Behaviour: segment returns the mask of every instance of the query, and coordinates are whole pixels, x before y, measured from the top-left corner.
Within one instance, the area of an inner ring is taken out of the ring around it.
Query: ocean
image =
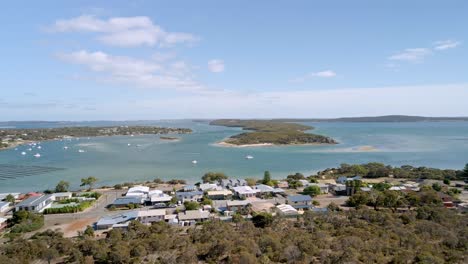
[[[215,143],[242,131],[238,128],[231,128],[209,125],[205,123],[186,120],[165,120],[167,121],[95,122],[41,123],[33,122],[14,126],[20,128],[75,126],[150,125],[190,128],[194,130],[194,134],[176,135],[182,139],[177,142],[162,140],[156,135],[102,137],[73,139],[72,141],[57,141],[41,142],[41,149],[27,150],[30,146],[20,146],[16,149],[0,150],[0,192],[16,192],[39,191],[54,187],[59,180],[70,181],[72,188],[78,188],[81,178],[91,176],[99,178],[98,185],[111,185],[124,182],[152,180],[159,177],[164,180],[175,179],[184,179],[192,183],[198,182],[204,173],[210,171],[221,171],[232,177],[247,177],[260,178],[265,170],[269,170],[273,178],[283,178],[291,173],[300,172],[306,175],[328,168],[338,166],[342,163],[356,163],[379,162],[391,165],[406,165],[461,169],[468,161],[468,122],[369,123],[343,123],[335,122],[303,123],[316,127],[312,132],[332,137],[341,143],[336,145],[306,146],[279,146],[238,148],[217,146]],[[33,157],[35,153],[41,153],[41,158]],[[254,159],[245,159],[246,155],[251,155]],[[24,150],[28,155],[20,155]],[[192,160],[197,160],[197,164],[193,164]]]

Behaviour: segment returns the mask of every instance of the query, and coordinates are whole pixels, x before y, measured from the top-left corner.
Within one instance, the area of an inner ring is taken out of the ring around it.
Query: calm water
[[[22,146],[15,150],[0,151],[0,164],[51,166],[64,169],[43,174],[0,181],[0,192],[42,190],[54,187],[59,180],[71,181],[73,187],[77,187],[82,177],[93,176],[99,178],[99,185],[111,185],[125,181],[179,178],[196,183],[206,171],[222,171],[233,177],[261,177],[264,170],[270,170],[275,178],[285,177],[289,173],[296,172],[309,173],[346,163],[362,163],[376,161],[394,165],[402,165],[429,166],[443,168],[462,168],[468,161],[468,122],[395,123],[305,123],[316,127],[315,132],[330,136],[338,140],[341,144],[330,146],[298,146],[247,148],[230,148],[214,146],[214,143],[238,132],[240,129],[213,126],[184,120],[176,121],[132,122],[96,122],[74,123],[70,125],[135,125],[140,124],[192,128],[195,133],[188,135],[178,135],[183,139],[178,142],[164,141],[153,135],[131,137],[127,136],[105,137],[67,141],[42,142],[42,150],[27,151],[30,146]],[[22,127],[43,126],[53,127],[59,124],[27,124]],[[255,159],[245,160],[245,155],[252,155]],[[40,159],[32,156],[36,153],[41,153]],[[199,164],[193,165],[191,160],[197,160]],[[21,151],[26,151],[26,156],[21,155]],[[79,153],[79,148],[86,152]],[[70,147],[65,151],[64,146]]]

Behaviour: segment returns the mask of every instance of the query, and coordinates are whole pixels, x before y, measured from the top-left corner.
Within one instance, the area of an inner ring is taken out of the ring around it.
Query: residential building
[[[107,229],[115,227],[120,227],[117,225],[128,223],[131,221],[136,220],[138,216],[138,211],[127,211],[122,213],[110,216],[106,216],[99,219],[95,226],[97,230]]]
[[[173,197],[162,192],[163,191],[157,190],[153,190],[155,191],[152,191],[148,194],[149,200],[151,204],[162,203],[167,203],[171,201]]]
[[[138,185],[140,186],[134,186],[128,189],[127,194],[126,192],[125,196],[135,196],[139,197],[146,198],[149,192],[149,187],[145,186]]]
[[[224,179],[220,181],[221,186],[224,188],[232,188],[242,186],[247,186],[247,182],[243,179]]]
[[[157,209],[155,210],[142,210],[138,211],[138,213],[137,220],[144,224],[150,224],[154,222],[165,221],[166,211],[165,209]]]
[[[57,201],[64,200],[72,198],[72,193],[70,192],[61,192],[59,193],[54,193],[53,196],[54,201]]]
[[[207,191],[218,190],[222,190],[222,187],[218,186],[217,184],[207,183],[203,183],[199,185],[200,192],[201,191],[205,192]]]
[[[178,217],[180,225],[191,225],[197,222],[202,222],[208,220],[210,216],[210,212],[209,211],[197,210],[186,210],[188,211],[178,213]]]
[[[53,201],[53,195],[41,195],[39,196],[33,196],[26,199],[21,202],[15,206],[15,211],[20,211],[22,210],[36,212],[41,212],[45,209],[50,207],[52,205]]]
[[[253,189],[249,186],[237,186],[239,187],[234,187],[232,188],[235,194],[241,199],[245,199],[251,197],[255,197],[258,191]]]
[[[289,188],[289,185],[287,181],[279,181],[277,184],[277,188],[281,188],[285,189]]]
[[[141,197],[135,196],[130,196],[128,197],[121,197],[116,199],[112,202],[111,206],[120,207],[127,207],[130,205],[139,205],[143,203],[143,201]]]
[[[312,206],[312,198],[308,195],[293,195],[287,197],[287,203],[296,209],[310,209]]]
[[[243,209],[247,208],[250,203],[249,201],[243,200],[236,200],[232,201],[227,201],[227,210],[230,211],[240,211]]]
[[[184,202],[189,201],[193,201],[197,202],[202,200],[201,199],[203,198],[203,192],[199,191],[194,191],[192,192],[176,192],[176,196],[178,201]]]
[[[232,191],[224,189],[222,190],[217,190],[207,191],[207,196],[209,199],[216,200],[228,200],[232,198]]]
[[[0,202],[0,213],[6,212],[8,209],[10,205],[10,203],[8,202]]]
[[[298,211],[295,208],[288,204],[281,204],[276,206],[277,211],[280,215],[289,216],[293,216],[298,215]]]
[[[319,187],[322,194],[328,194],[329,192],[329,186],[328,184],[318,183],[310,183],[309,187],[310,186],[315,186]]]
[[[345,195],[347,194],[347,190],[346,185],[337,183],[338,184],[335,184],[331,186],[333,191],[335,195]]]
[[[258,184],[253,187],[253,188],[255,191],[256,189],[259,194],[267,194],[265,193],[273,194],[275,190],[273,187],[263,184]]]
[[[183,187],[183,191],[186,192],[196,191],[197,189],[198,188],[194,185],[187,185]]]

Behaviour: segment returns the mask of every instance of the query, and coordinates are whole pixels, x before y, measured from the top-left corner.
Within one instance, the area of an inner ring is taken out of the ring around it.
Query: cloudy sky
[[[2,34],[0,76],[0,120],[112,120],[235,117],[244,118],[365,116],[395,114],[438,116],[468,116],[468,15],[468,2],[462,0],[440,1],[306,1],[151,1],[19,1],[3,2],[0,23]]]

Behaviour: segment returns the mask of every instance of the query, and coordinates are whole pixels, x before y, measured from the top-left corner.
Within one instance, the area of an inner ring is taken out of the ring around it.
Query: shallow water
[[[0,192],[42,190],[54,187],[59,180],[71,181],[73,187],[78,187],[81,178],[91,176],[99,178],[99,185],[111,185],[126,181],[179,178],[196,183],[206,171],[222,171],[233,177],[261,177],[264,170],[270,170],[274,178],[281,178],[292,172],[301,172],[306,174],[344,163],[362,163],[375,161],[393,165],[408,165],[461,169],[468,160],[468,122],[383,123],[305,123],[317,127],[313,132],[333,137],[341,143],[337,145],[235,148],[217,146],[213,144],[240,131],[240,129],[214,126],[185,120],[176,121],[100,122],[70,123],[65,125],[87,125],[92,126],[115,125],[152,125],[193,128],[194,133],[187,135],[177,135],[182,141],[164,141],[155,135],[82,138],[78,140],[41,142],[42,149],[38,150],[28,151],[29,146],[21,146],[16,150],[12,149],[0,152],[0,164],[28,166],[39,166],[65,169],[40,174],[0,180]],[[22,127],[47,127],[61,126],[65,124],[35,124],[24,124]],[[245,155],[252,155],[254,159],[246,160]],[[36,153],[41,153],[41,158],[32,157]],[[22,151],[28,152],[25,156],[20,155]],[[199,161],[196,165],[192,164],[192,160]],[[86,152],[79,153],[79,148]],[[69,147],[66,151],[63,146]]]

